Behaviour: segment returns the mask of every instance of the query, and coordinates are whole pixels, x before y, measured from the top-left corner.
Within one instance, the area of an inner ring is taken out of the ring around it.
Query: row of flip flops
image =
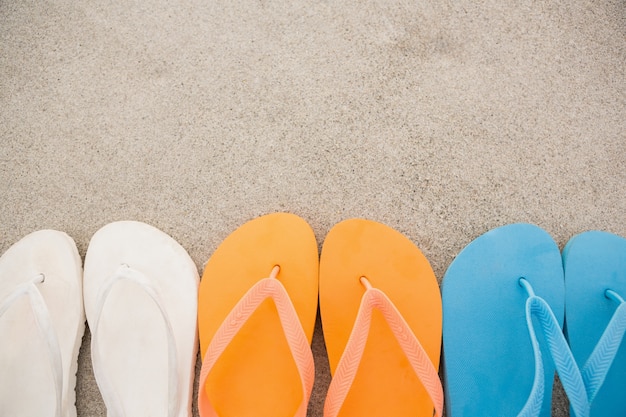
[[[622,342],[626,324],[626,239],[605,232],[587,232],[573,237],[562,252],[544,230],[530,224],[512,224],[495,229],[474,240],[454,259],[443,279],[441,292],[428,260],[412,242],[397,231],[373,221],[353,219],[336,224],[326,236],[320,256],[314,233],[304,220],[292,214],[276,213],[247,222],[224,240],[205,265],[201,282],[195,264],[177,242],[157,229],[139,222],[115,222],[100,229],[91,239],[83,266],[74,241],[62,232],[46,230],[30,234],[12,246],[0,259],[0,416],[76,416],[75,395],[77,360],[86,317],[91,333],[91,354],[95,378],[110,416],[190,416],[199,335],[202,366],[199,379],[198,404],[200,416],[305,416],[315,377],[313,358],[310,348],[318,305],[332,378],[325,401],[324,416],[442,416],[445,402],[447,416],[550,416],[553,378],[556,370],[569,399],[572,416],[626,415],[626,348]],[[443,339],[443,389],[438,374]]]

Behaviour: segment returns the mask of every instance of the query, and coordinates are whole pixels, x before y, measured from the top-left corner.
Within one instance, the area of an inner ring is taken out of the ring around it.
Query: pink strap
[[[303,399],[294,416],[299,417],[305,417],[315,377],[313,356],[307,339],[294,307],[285,288],[275,277],[278,272],[278,267],[275,267],[270,277],[259,281],[243,296],[226,318],[216,333],[207,349],[201,368],[198,403],[200,414],[204,417],[214,417],[218,416],[206,392],[206,383],[208,375],[216,362],[237,333],[263,301],[269,298],[273,299],[276,305],[280,321],[300,376],[303,393]]]
[[[418,377],[432,400],[437,416],[442,417],[444,399],[442,386],[437,372],[425,351],[398,310],[387,296],[381,291],[372,287],[366,279],[362,277],[362,282],[367,288],[362,298],[356,320],[345,349],[341,357],[328,391],[324,407],[324,417],[336,417],[340,410],[353,382],[364,351],[369,332],[373,310],[378,309],[384,317]]]

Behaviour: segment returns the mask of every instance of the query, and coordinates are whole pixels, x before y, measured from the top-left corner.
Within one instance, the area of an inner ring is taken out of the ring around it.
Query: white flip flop
[[[139,416],[188,417],[191,413],[191,402],[195,362],[197,351],[197,291],[199,280],[197,268],[185,250],[170,236],[147,224],[131,221],[110,223],[100,229],[92,238],[86,254],[84,280],[84,300],[87,319],[92,335],[91,353],[95,377],[110,417]]]
[[[77,415],[75,404],[75,390],[78,353],[85,325],[82,295],[82,276],[81,261],[74,240],[65,233],[52,230],[43,230],[29,234],[9,248],[0,259],[0,415],[13,417],[40,416],[73,417]]]

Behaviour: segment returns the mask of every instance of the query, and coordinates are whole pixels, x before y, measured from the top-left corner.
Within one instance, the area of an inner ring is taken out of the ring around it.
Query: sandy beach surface
[[[557,0],[553,1],[310,1],[189,1],[178,4],[159,0],[92,2],[26,0],[19,2],[0,1],[0,248],[2,252],[27,233],[48,228],[64,231],[74,238],[83,258],[92,234],[108,222],[130,219],[146,222],[171,235],[188,251],[201,273],[205,262],[224,238],[243,223],[264,214],[281,211],[295,213],[308,221],[321,245],[330,227],[342,220],[359,216],[384,223],[409,237],[429,259],[439,282],[456,254],[476,237],[497,226],[526,221],[546,229],[561,248],[573,234],[595,229],[626,235],[626,4],[622,1]],[[92,372],[87,331],[80,351],[77,390],[78,417],[107,415]],[[320,321],[312,340],[317,376],[308,416],[320,417],[330,377]],[[566,397],[557,384],[553,416],[569,416]]]

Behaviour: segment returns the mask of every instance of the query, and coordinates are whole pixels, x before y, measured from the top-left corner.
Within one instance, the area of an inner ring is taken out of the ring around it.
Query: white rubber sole
[[[109,413],[116,408],[126,415],[166,416],[171,405],[168,401],[168,378],[177,378],[179,387],[178,416],[187,417],[191,414],[191,401],[197,349],[197,292],[199,281],[197,268],[185,250],[170,236],[147,224],[131,221],[107,224],[93,236],[86,254],[84,280],[84,299],[86,315],[92,334],[92,360],[98,352],[100,363],[94,362],[94,372]],[[177,352],[176,375],[168,375],[168,342],[165,322],[157,304],[140,284],[126,279],[121,279],[110,285],[110,280],[121,268],[128,268],[144,278],[157,296],[171,324]]]
[[[29,234],[9,248],[0,259],[0,303],[19,285],[29,281],[43,273],[44,281],[36,285],[46,304],[61,353],[63,377],[61,416],[66,417],[76,417],[76,378],[79,351],[85,327],[82,293],[82,274],[81,259],[73,239],[64,233],[52,230],[43,230]],[[2,374],[0,381],[0,409],[3,415],[21,417],[50,414],[55,408],[56,396],[49,356],[41,332],[37,326],[31,306],[27,296],[23,296],[14,303],[0,319],[0,367]]]

